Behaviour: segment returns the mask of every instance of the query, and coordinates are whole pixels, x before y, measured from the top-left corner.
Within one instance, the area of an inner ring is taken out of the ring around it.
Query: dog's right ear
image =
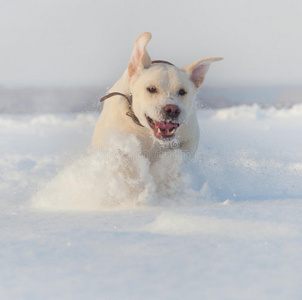
[[[131,59],[128,65],[128,71],[130,79],[134,74],[141,72],[140,71],[144,68],[148,68],[151,64],[151,59],[147,51],[146,50],[146,46],[152,36],[150,32],[145,32],[138,37],[135,42],[134,49],[132,53]]]

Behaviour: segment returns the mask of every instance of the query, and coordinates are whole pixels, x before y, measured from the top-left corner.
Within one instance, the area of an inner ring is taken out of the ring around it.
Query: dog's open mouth
[[[155,136],[156,137],[160,139],[168,139],[174,137],[174,136],[176,129],[181,125],[177,123],[176,123],[161,121],[157,121],[153,119],[148,116],[146,116],[147,120],[149,125],[153,131]]]

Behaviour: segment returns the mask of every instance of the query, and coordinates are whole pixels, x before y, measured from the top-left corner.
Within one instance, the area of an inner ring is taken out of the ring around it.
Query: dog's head
[[[151,33],[144,33],[137,38],[128,68],[129,82],[129,91],[132,95],[133,102],[132,109],[142,125],[150,129],[152,134],[158,139],[162,141],[167,141],[174,137],[178,128],[187,122],[193,109],[193,99],[203,81],[211,63],[219,60],[222,58],[212,58],[200,60],[183,68],[182,70],[169,63],[162,62],[160,63],[152,63],[149,55],[146,50],[146,46],[151,38]]]

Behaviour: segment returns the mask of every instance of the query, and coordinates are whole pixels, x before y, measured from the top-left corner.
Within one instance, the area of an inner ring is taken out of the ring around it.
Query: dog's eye
[[[157,93],[157,91],[156,87],[152,86],[150,87],[148,87],[147,90],[151,93]]]
[[[180,96],[184,96],[187,92],[182,88],[178,91],[178,93]]]

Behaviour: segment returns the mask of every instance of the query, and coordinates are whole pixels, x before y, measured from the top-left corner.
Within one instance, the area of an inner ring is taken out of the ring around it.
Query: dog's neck
[[[128,96],[122,93],[118,92],[112,92],[114,93],[110,93],[103,97],[102,97],[100,101],[102,102],[111,97],[116,96],[121,96],[127,99],[128,103],[128,112],[125,114],[130,117],[131,117],[134,123],[142,127],[144,127],[140,122],[136,115],[135,114],[132,108],[132,94],[131,94]]]

